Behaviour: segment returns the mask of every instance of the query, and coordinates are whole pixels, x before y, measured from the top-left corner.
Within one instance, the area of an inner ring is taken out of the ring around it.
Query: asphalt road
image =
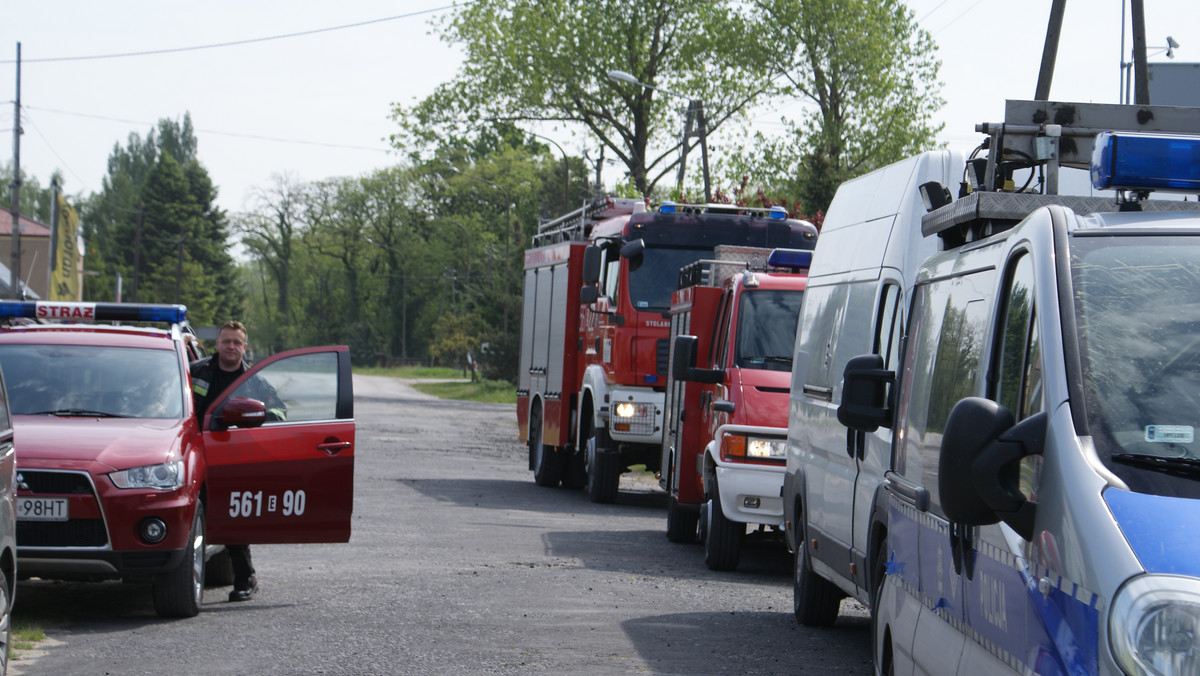
[[[187,620],[160,620],[154,613],[149,587],[116,583],[74,584],[27,581],[18,586],[15,618],[43,626],[49,639],[11,664],[11,674],[626,674],[870,674],[869,621],[863,607],[846,600],[837,626],[819,631],[798,626],[791,613],[790,556],[777,540],[750,541],[738,572],[713,573],[704,566],[701,546],[672,544],[665,537],[665,499],[652,483],[624,477],[617,505],[593,505],[582,492],[536,487],[527,466],[524,446],[517,441],[514,406],[435,400],[389,378],[355,377],[357,445],[353,535],[349,544],[255,546],[260,592],[250,603],[228,603],[228,587],[206,589],[201,615]]]

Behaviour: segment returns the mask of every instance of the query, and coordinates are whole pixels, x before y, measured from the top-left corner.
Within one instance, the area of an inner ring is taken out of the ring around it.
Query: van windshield
[[[1089,428],[1101,458],[1112,467],[1120,464],[1126,477],[1130,466],[1146,467],[1151,464],[1183,466],[1163,459],[1200,458],[1200,440],[1195,433],[1200,426],[1200,237],[1148,235],[1074,237],[1071,244],[1075,310],[1079,328],[1081,363]]]

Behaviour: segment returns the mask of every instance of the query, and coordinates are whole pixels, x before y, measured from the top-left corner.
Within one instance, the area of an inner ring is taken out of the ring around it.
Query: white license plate
[[[68,521],[68,500],[64,498],[38,498],[18,497],[17,502],[17,519],[29,521]]]

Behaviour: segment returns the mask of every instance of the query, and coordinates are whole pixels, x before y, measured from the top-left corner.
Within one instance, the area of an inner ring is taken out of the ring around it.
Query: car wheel
[[[677,498],[671,495],[668,499],[667,510],[667,536],[669,541],[677,543],[692,543],[696,541],[699,518],[698,512],[680,509]]]
[[[873,658],[877,667],[876,673],[886,676],[890,676],[894,671],[890,641],[885,634],[881,634],[883,628],[879,626],[879,606],[882,595],[885,578],[886,552],[885,543],[881,543],[874,557],[871,580],[872,587],[870,612]]]
[[[744,523],[729,520],[723,513],[718,487],[714,484],[707,511],[707,536],[705,540],[705,563],[710,570],[719,571],[730,571],[736,569],[740,559],[740,551],[745,535],[746,527]]]
[[[613,503],[616,499],[621,471],[619,453],[603,452],[609,450],[609,439],[605,429],[593,429],[593,434],[587,439],[587,471],[586,488],[592,503]]]
[[[794,586],[793,590],[794,612],[797,621],[803,625],[813,627],[828,627],[834,624],[838,615],[842,593],[836,586],[815,574],[808,559],[807,544],[802,531],[797,538],[794,557]]]
[[[530,416],[528,440],[530,451],[533,458],[535,483],[540,486],[547,487],[557,487],[562,479],[563,469],[562,454],[551,447],[547,447],[543,442],[543,422],[540,407]]]
[[[200,608],[204,582],[205,523],[202,505],[198,503],[183,559],[174,570],[159,575],[154,579],[153,592],[155,609],[160,617],[192,617],[198,614]]]
[[[234,585],[234,574],[232,561],[229,551],[222,546],[216,546],[221,550],[209,557],[205,567],[204,581],[206,587],[219,587]],[[209,545],[210,549],[215,546]]]
[[[11,601],[8,575],[0,570],[0,637],[3,641],[3,645],[0,645],[0,676],[6,675],[8,666],[11,641]]]

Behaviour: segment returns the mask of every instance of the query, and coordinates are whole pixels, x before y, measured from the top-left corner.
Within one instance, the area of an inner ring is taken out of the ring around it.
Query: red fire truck
[[[682,267],[699,260],[712,258],[717,244],[812,250],[818,233],[811,224],[790,218],[782,208],[755,209],[724,205],[685,205],[668,202],[648,211],[642,201],[603,198],[542,226],[526,256],[517,409],[520,439],[528,443],[530,468],[538,485],[586,488],[593,502],[614,502],[620,475],[631,465],[643,463],[650,472],[660,469],[669,345],[669,306]]]
[[[715,259],[700,261],[681,270],[680,287],[673,295],[670,309],[672,345],[666,395],[666,428],[662,445],[660,484],[668,492],[667,535],[673,542],[694,542],[699,524],[708,568],[715,570],[735,570],[748,524],[757,525],[760,532],[777,531],[784,521],[780,492],[785,467],[789,392],[796,325],[813,252],[784,249],[775,250],[717,246]]]

